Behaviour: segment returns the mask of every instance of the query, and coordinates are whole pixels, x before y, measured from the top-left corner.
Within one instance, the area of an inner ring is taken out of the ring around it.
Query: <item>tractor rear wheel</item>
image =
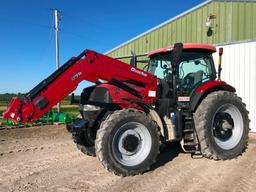
[[[83,153],[89,156],[96,156],[95,149],[95,143],[94,145],[95,137],[93,136],[88,134],[88,128],[87,130],[79,132],[74,132],[72,133],[72,137],[77,146],[78,149]]]
[[[245,105],[239,97],[234,93],[226,91],[217,91],[207,95],[198,107],[194,115],[195,126],[197,133],[201,151],[203,155],[208,158],[217,160],[220,159],[222,160],[231,159],[240,155],[244,152],[247,146],[249,129],[249,125],[248,112],[245,107]]]
[[[94,128],[86,128],[85,130],[77,131],[71,131],[70,129],[74,143],[76,144],[78,149],[83,153],[89,156],[96,156],[95,149],[95,143],[96,133],[97,129],[93,127]],[[73,125],[68,125],[71,126]]]
[[[97,133],[96,140],[96,153],[98,158],[106,169],[118,175],[126,176],[139,174],[149,170],[150,167],[155,161],[159,152],[159,133],[157,125],[142,111],[134,109],[125,109],[123,110],[115,111],[114,113],[108,116],[104,122],[102,122],[100,128]]]
[[[95,124],[94,125],[90,127],[86,127],[86,129],[78,130],[72,130],[72,123],[66,126],[69,132],[71,132],[74,143],[76,143],[78,149],[83,153],[89,156],[96,156],[95,147],[95,142],[97,130],[99,129],[99,123]],[[103,121],[104,121],[107,116],[111,113],[113,113],[110,111],[103,111],[105,112],[101,114],[102,116],[100,120]],[[77,116],[77,120],[82,119],[82,117],[83,116],[79,115]],[[97,123],[99,120],[98,118],[98,120]]]

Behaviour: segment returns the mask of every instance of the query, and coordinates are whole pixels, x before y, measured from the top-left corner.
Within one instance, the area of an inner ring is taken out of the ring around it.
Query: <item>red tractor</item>
[[[131,65],[90,50],[85,50],[77,57],[72,58],[47,78],[40,83],[22,98],[13,98],[4,114],[4,118],[10,118],[22,122],[30,122],[37,119],[63,98],[75,90],[80,81],[86,80],[95,83],[95,85],[84,89],[79,101],[72,99],[73,103],[78,103],[80,107],[81,118],[78,118],[67,127],[72,134],[75,142],[80,150],[87,155],[97,156],[106,169],[123,176],[134,175],[147,171],[156,160],[160,144],[179,140],[184,151],[194,154],[199,153],[208,158],[219,160],[231,159],[245,152],[247,144],[249,128],[248,112],[241,100],[235,93],[235,88],[220,80],[221,65],[219,65],[218,78],[215,68],[212,55],[217,50],[214,46],[202,44],[184,44],[178,43],[173,46],[156,50],[148,54],[149,59],[143,71],[135,66],[139,61],[135,55],[131,59]],[[222,50],[219,57],[221,62]]]

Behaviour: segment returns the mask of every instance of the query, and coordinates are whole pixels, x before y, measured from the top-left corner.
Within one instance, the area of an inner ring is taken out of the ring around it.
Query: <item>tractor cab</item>
[[[175,96],[173,93],[174,87],[177,92],[177,97],[178,103],[184,107],[189,104],[190,98],[198,87],[199,87],[207,81],[216,79],[216,72],[212,56],[212,53],[216,51],[216,49],[214,46],[202,44],[183,44],[182,51],[179,60],[176,65],[172,63],[173,61],[173,47],[162,48],[149,53],[149,59],[148,72],[155,75],[158,79],[159,93],[161,99],[171,98]]]

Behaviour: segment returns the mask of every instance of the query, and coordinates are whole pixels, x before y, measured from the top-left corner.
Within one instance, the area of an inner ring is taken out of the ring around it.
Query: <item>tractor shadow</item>
[[[160,147],[160,153],[156,162],[152,165],[150,170],[152,171],[164,165],[172,160],[176,157],[181,153],[184,153],[179,142],[173,142],[165,145],[162,149]]]

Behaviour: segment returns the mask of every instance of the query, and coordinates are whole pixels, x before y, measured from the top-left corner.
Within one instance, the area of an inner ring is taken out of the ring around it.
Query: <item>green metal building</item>
[[[178,42],[204,43],[215,44],[221,44],[234,42],[248,40],[248,41],[256,39],[256,0],[208,0],[197,6],[153,28],[143,33],[107,52],[106,54],[113,57],[129,55],[131,50],[138,54],[143,53]]]

